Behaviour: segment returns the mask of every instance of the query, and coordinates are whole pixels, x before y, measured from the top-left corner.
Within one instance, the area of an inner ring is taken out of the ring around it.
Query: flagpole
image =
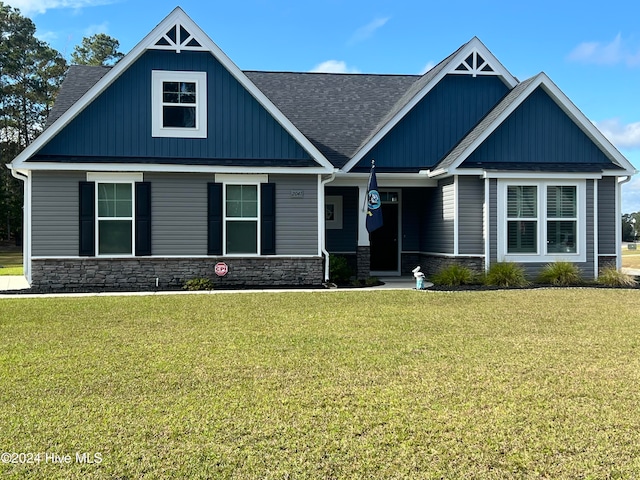
[[[370,185],[373,172],[373,170],[375,167],[375,159],[371,159],[371,165],[370,174],[368,178],[367,185],[367,193]],[[368,204],[367,195],[365,195],[362,210],[364,212],[368,210]]]

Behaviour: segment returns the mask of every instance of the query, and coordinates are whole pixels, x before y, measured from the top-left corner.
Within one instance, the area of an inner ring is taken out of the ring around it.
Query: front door
[[[398,266],[399,248],[399,197],[397,192],[380,192],[382,201],[382,206],[383,226],[370,234],[370,270],[374,272],[382,272],[397,273],[399,270]]]

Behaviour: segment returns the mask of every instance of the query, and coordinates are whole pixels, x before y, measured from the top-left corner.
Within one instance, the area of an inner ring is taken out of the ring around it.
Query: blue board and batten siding
[[[406,170],[411,171],[432,167],[448,153],[500,100],[508,91],[506,85],[496,76],[447,75],[375,146],[365,155],[363,160],[356,166],[355,171],[369,168],[371,158],[375,159],[378,171]]]
[[[563,165],[572,164],[588,164],[601,165],[606,168],[612,166],[611,162],[598,147],[553,100],[540,86],[465,160],[462,167],[478,167],[485,163],[497,164],[504,163],[529,167],[534,166],[559,164]]]
[[[362,214],[362,206],[358,204],[358,187],[326,187],[326,196],[338,196],[342,197],[342,228],[338,229],[326,229],[326,247],[329,252],[336,253],[356,253],[358,241],[358,215]]]
[[[212,55],[206,52],[185,51],[178,53],[151,50],[144,54],[66,127],[39,151],[34,161],[47,160],[49,156],[88,157],[109,158],[117,162],[119,156],[126,161],[133,159],[176,159],[176,164],[192,159],[265,159],[310,161],[310,156],[297,142],[244,88]],[[202,71],[207,73],[208,91],[208,137],[204,139],[170,138],[155,138],[151,137],[152,107],[152,70]]]

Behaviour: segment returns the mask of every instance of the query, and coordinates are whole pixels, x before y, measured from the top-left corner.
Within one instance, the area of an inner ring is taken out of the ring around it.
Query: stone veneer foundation
[[[32,290],[45,292],[117,290],[142,291],[181,289],[186,281],[196,278],[209,278],[216,288],[271,287],[283,286],[321,286],[323,279],[323,257],[243,257],[165,258],[137,257],[129,259],[100,259],[96,258],[76,259],[32,259]],[[224,262],[228,267],[228,273],[224,276],[217,276],[213,268],[219,262]]]

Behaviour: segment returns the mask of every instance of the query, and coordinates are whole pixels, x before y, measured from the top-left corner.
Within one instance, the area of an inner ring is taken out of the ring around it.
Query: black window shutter
[[[223,235],[222,214],[223,212],[222,183],[208,183],[208,209],[207,213],[208,227],[208,255],[222,255],[223,251]]]
[[[146,256],[151,255],[151,182],[135,182],[135,256]]]
[[[276,250],[275,199],[276,190],[274,183],[263,183],[261,187],[261,255],[276,255]]]
[[[79,256],[95,256],[95,182],[79,182]]]

